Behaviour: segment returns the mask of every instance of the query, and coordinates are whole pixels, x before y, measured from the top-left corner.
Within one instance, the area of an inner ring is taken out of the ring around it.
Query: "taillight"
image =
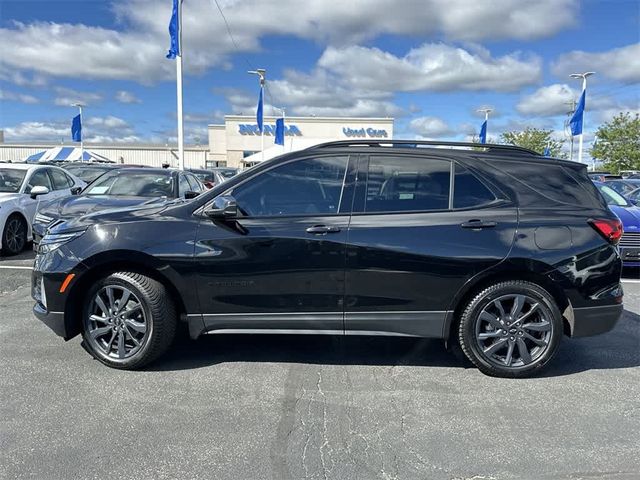
[[[622,223],[619,219],[592,219],[588,221],[594,229],[599,233],[608,241],[613,244],[617,244],[622,236],[623,232],[623,228]]]

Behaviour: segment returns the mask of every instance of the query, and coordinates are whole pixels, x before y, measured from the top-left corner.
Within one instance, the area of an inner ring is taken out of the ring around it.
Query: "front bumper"
[[[573,318],[569,318],[571,333],[571,337],[583,337],[596,335],[608,332],[613,329],[621,316],[624,309],[623,304],[617,304],[613,305],[576,308],[573,309]]]
[[[65,324],[65,316],[63,312],[53,312],[49,311],[40,303],[37,301],[33,308],[34,315],[58,335],[66,339],[71,338]]]

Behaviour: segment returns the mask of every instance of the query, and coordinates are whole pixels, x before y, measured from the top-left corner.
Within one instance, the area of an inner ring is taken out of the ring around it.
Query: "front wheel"
[[[7,220],[2,235],[2,239],[3,253],[10,255],[15,255],[24,250],[27,240],[27,224],[24,218],[18,214],[12,214]]]
[[[142,367],[154,360],[167,350],[174,338],[177,323],[175,306],[171,300],[165,287],[159,282],[142,274],[127,272],[116,272],[97,282],[88,292],[83,311],[83,338],[86,346],[92,355],[102,363],[111,367],[123,369],[134,369]]]
[[[563,333],[561,313],[554,299],[547,291],[535,284],[524,281],[506,281],[487,288],[476,295],[466,307],[460,319],[458,334],[460,345],[467,358],[485,374],[493,376],[513,378],[530,376],[545,366],[556,353]]]

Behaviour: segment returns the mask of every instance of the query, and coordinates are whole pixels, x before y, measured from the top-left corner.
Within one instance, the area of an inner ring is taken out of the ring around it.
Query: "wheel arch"
[[[572,315],[572,308],[569,299],[561,286],[549,277],[554,268],[542,262],[527,259],[522,261],[515,261],[501,265],[499,269],[494,269],[483,272],[470,279],[455,295],[448,310],[451,314],[445,328],[444,334],[446,339],[451,339],[457,330],[460,315],[466,306],[476,294],[491,285],[505,281],[514,280],[528,281],[543,288],[554,298],[563,317],[563,328],[566,335],[570,334],[571,329],[568,315]]]
[[[27,243],[32,238],[31,223],[27,218],[25,212],[21,209],[15,207],[2,216],[2,222],[0,225],[0,248],[4,248],[2,243],[4,235],[4,230],[6,226],[7,222],[11,217],[18,216],[24,220],[27,227]]]
[[[187,313],[188,303],[180,292],[185,290],[184,281],[177,272],[154,257],[140,252],[120,250],[100,253],[82,262],[84,270],[72,284],[65,302],[65,323],[71,338],[80,333],[82,328],[81,321],[82,309],[84,302],[84,297],[93,283],[98,280],[118,271],[138,273],[152,278],[165,286],[174,302],[179,315],[181,316]]]

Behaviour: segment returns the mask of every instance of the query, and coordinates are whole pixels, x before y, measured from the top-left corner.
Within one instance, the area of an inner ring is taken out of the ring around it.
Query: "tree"
[[[592,157],[602,161],[606,169],[614,173],[618,173],[622,170],[640,170],[640,116],[636,113],[634,117],[630,112],[621,112],[612,119],[612,120],[601,125],[596,132],[596,139],[591,150]]]
[[[523,131],[512,131],[502,133],[500,139],[502,143],[514,145],[530,149],[544,155],[545,148],[550,147],[550,156],[560,158],[567,156],[561,151],[565,140],[557,140],[552,138],[553,131],[528,127]]]

